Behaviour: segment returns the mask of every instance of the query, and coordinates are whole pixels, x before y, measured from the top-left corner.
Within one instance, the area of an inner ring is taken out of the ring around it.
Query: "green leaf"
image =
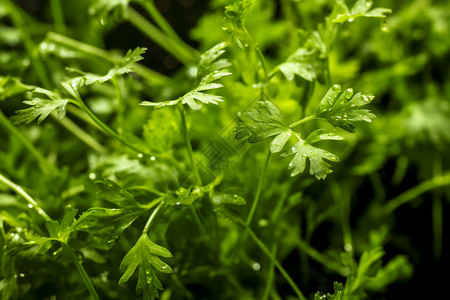
[[[114,17],[119,21],[127,17],[128,17],[128,7],[129,3],[133,1],[138,1],[136,0],[96,0],[90,7],[89,11],[91,15],[95,15],[99,17],[102,24],[105,24],[107,19],[112,15]]]
[[[143,208],[128,191],[113,181],[108,179],[103,180],[105,181],[97,181],[96,184],[99,190],[97,194],[99,199],[107,201],[116,205],[121,208],[128,207]]]
[[[0,76],[0,101],[4,100],[15,95],[23,93],[32,90],[36,88],[35,86],[27,85],[23,84],[20,80],[14,77],[8,76]]]
[[[284,62],[277,67],[283,73],[287,80],[292,81],[295,75],[297,75],[306,80],[311,81],[315,79],[319,70],[320,66],[318,55],[316,50],[309,50],[304,48],[300,48],[293,54]]]
[[[238,124],[235,130],[236,134],[234,138],[239,139],[247,138],[249,143],[256,143],[272,136],[281,134],[289,131],[285,125],[281,114],[277,107],[270,101],[262,99],[257,101],[251,108],[244,112],[238,114]],[[273,147],[277,149],[277,146]]]
[[[85,72],[72,68],[66,68],[69,72],[78,73],[83,76],[73,78],[68,81],[67,82],[73,87],[79,88],[84,85],[87,86],[97,82],[101,84],[112,79],[114,77],[118,75],[122,75],[133,71],[133,65],[144,58],[141,55],[145,53],[147,49],[145,48],[138,47],[133,50],[130,49],[123,58],[119,62],[104,75],[100,75],[92,73]]]
[[[24,101],[22,102],[29,105],[32,107],[22,110],[16,111],[17,114],[11,118],[14,124],[26,124],[31,123],[34,119],[38,118],[37,124],[39,124],[48,117],[49,114],[55,110],[57,110],[57,116],[60,121],[65,117],[66,111],[66,106],[70,99],[65,99],[56,93],[45,89],[39,88],[35,88],[28,96],[29,100]],[[47,97],[46,98],[42,98],[41,94]]]
[[[172,257],[171,253],[163,247],[156,244],[149,239],[146,233],[143,233],[133,248],[126,254],[121,263],[119,268],[121,273],[123,274],[119,281],[120,285],[128,281],[138,268],[138,279],[136,287],[136,292],[139,293],[143,292],[143,299],[150,299],[159,298],[159,290],[163,289],[162,285],[155,274],[155,270],[164,273],[169,274],[173,272],[170,266],[163,262],[158,256],[165,257]]]
[[[342,283],[339,283],[335,282],[334,285],[334,293],[332,294],[327,293],[327,294],[322,296],[319,292],[315,294],[315,296],[314,300],[343,300],[344,298],[344,288]]]
[[[221,193],[217,193],[212,196],[212,200],[213,204],[218,205],[224,204],[237,205],[245,205],[246,203],[245,199],[242,197],[236,194]]]
[[[223,98],[217,95],[204,93],[206,91],[223,87],[223,85],[218,83],[212,83],[215,81],[225,76],[232,75],[225,68],[231,65],[226,59],[217,60],[225,51],[226,43],[220,43],[203,54],[202,55],[197,70],[197,75],[196,84],[194,88],[183,96],[175,100],[171,100],[162,102],[156,102],[144,101],[140,103],[140,105],[147,106],[152,106],[155,108],[160,108],[166,106],[172,106],[179,103],[186,104],[192,109],[197,110],[201,109],[201,104],[198,104],[196,101],[206,104],[212,103],[218,105],[218,102],[223,102]]]
[[[364,94],[358,93],[354,95],[353,90],[350,88],[346,90],[338,97],[341,90],[341,86],[335,83],[328,91],[315,111],[314,116],[319,119],[324,119],[335,127],[339,127],[345,130],[354,133],[355,129],[354,125],[349,122],[362,121],[371,122],[376,116],[370,112],[370,110],[359,108],[371,102],[374,98],[374,96],[370,94]]]
[[[331,161],[338,162],[339,158],[335,155],[325,150],[312,146],[310,142],[315,142],[319,140],[327,140],[340,139],[331,134],[329,139],[326,134],[319,134],[320,129],[312,133],[312,137],[309,137],[305,140],[300,139],[297,143],[292,146],[292,148],[282,154],[281,157],[288,157],[294,155],[294,157],[289,164],[289,169],[293,169],[291,175],[291,176],[295,176],[303,172],[306,166],[306,159],[308,158],[310,162],[310,174],[315,176],[318,179],[325,179],[328,174],[333,172],[330,165],[323,160],[326,159]]]
[[[359,17],[366,17],[385,18],[387,13],[391,13],[393,10],[386,8],[377,8],[371,9],[373,2],[365,0],[357,0],[350,11],[347,6],[343,0],[336,0],[336,3],[339,9],[339,12],[335,19],[332,20],[333,22],[338,23],[342,23],[346,21],[351,22],[355,19]]]
[[[51,237],[60,241],[66,244],[70,235],[75,229],[76,224],[74,222],[76,216],[79,210],[70,208],[66,210],[61,223],[57,222],[59,221],[51,220],[47,221],[45,225]]]
[[[225,14],[222,23],[222,29],[229,33],[234,41],[240,48],[244,49],[253,44],[253,41],[245,26],[245,19],[250,7],[253,5],[254,0],[239,0],[233,4],[225,7]]]

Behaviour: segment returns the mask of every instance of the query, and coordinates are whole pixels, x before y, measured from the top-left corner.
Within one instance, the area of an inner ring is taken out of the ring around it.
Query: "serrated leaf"
[[[310,81],[314,80],[317,76],[319,66],[318,59],[317,50],[308,50],[301,47],[284,62],[277,67],[283,73],[287,80],[292,81],[295,75],[297,75],[306,80]]]
[[[294,155],[294,157],[289,164],[289,169],[293,169],[292,170],[291,176],[295,176],[301,173],[305,170],[306,164],[306,159],[308,158],[310,162],[310,174],[315,176],[318,179],[325,179],[328,174],[332,172],[331,166],[323,160],[325,159],[336,162],[340,161],[337,156],[327,151],[313,146],[300,139],[297,143],[292,146],[292,148],[285,152],[280,156],[284,157],[288,157]]]
[[[334,132],[329,132],[327,133],[326,134],[324,129],[318,129],[309,134],[309,135],[305,140],[306,143],[311,144],[317,143],[317,142],[325,140],[341,140],[345,139],[343,137],[338,135]]]
[[[337,5],[340,9],[340,13],[336,17],[336,18],[332,20],[335,23],[342,23],[346,21],[352,22],[355,19],[359,17],[368,17],[385,18],[387,13],[391,13],[393,10],[386,8],[377,8],[371,9],[373,2],[365,0],[357,0],[350,11],[347,6],[343,0],[336,0]]]
[[[345,130],[351,132],[355,132],[354,125],[349,122],[362,121],[371,122],[376,116],[366,109],[361,109],[360,107],[370,103],[374,98],[374,96],[370,94],[364,94],[358,93],[354,95],[353,90],[350,88],[346,90],[338,97],[341,90],[341,86],[335,83],[328,91],[321,101],[314,114],[316,118],[325,120],[336,127],[340,127]]]
[[[249,143],[256,143],[275,135],[278,135],[284,132],[289,132],[283,121],[281,113],[275,105],[269,101],[265,100],[258,100],[253,107],[238,115],[238,124],[235,130],[236,134],[234,138],[239,139],[247,138]]]
[[[290,131],[284,131],[278,135],[272,140],[270,149],[271,153],[277,153],[281,151],[284,147],[287,142],[290,138],[292,134]]]
[[[107,201],[116,205],[121,208],[126,207],[131,208],[129,207],[143,208],[128,191],[113,181],[106,179],[103,181],[97,181],[96,184],[99,191],[97,195],[99,199]]]
[[[79,210],[70,208],[66,210],[61,223],[57,221],[53,220],[48,220],[45,225],[51,237],[60,241],[67,244],[70,234],[75,230],[74,225],[75,218]]]
[[[140,103],[140,105],[147,106],[152,106],[155,108],[160,108],[166,106],[172,106],[179,103],[186,104],[193,110],[199,110],[202,105],[195,101],[199,101],[204,104],[213,104],[218,105],[218,102],[223,102],[223,98],[220,96],[203,92],[206,91],[223,87],[223,85],[218,83],[212,83],[215,81],[225,76],[232,75],[225,68],[231,65],[226,59],[217,60],[225,51],[226,43],[220,43],[204,53],[201,56],[200,62],[197,68],[197,73],[196,84],[194,88],[183,96],[178,99],[160,102],[156,102],[144,101]]]
[[[254,0],[238,0],[234,4],[226,6],[225,9],[224,17],[222,21],[222,29],[229,33],[234,41],[240,48],[244,49],[253,44],[253,40],[245,27],[245,22],[246,16],[250,8],[253,4]]]
[[[90,14],[95,15],[99,17],[102,24],[105,24],[110,15],[114,16],[118,21],[122,20],[124,18],[128,17],[128,10],[127,8],[130,2],[136,0],[97,0],[91,6],[89,10]]]
[[[119,268],[121,273],[123,274],[119,281],[119,285],[128,281],[139,267],[138,278],[136,289],[137,293],[143,292],[146,299],[152,299],[159,297],[159,290],[163,289],[162,285],[155,274],[155,270],[168,274],[172,273],[170,266],[165,263],[156,256],[168,257],[172,257],[171,253],[163,247],[156,244],[149,239],[146,233],[143,233],[132,249],[126,254],[121,263]]]
[[[81,74],[83,76],[75,77],[66,82],[73,87],[79,88],[84,85],[88,86],[94,83],[98,83],[102,84],[107,81],[118,75],[122,75],[133,71],[133,65],[144,58],[141,55],[145,53],[147,49],[145,48],[138,47],[133,50],[130,49],[123,58],[112,68],[104,75],[100,75],[92,73],[86,72],[81,71],[73,68],[66,68],[69,72]]]
[[[39,88],[35,88],[28,96],[29,100],[24,101],[22,102],[31,106],[31,107],[21,110],[16,111],[17,114],[11,118],[14,124],[18,125],[31,123],[34,119],[38,118],[37,124],[39,124],[48,117],[49,114],[55,110],[59,110],[57,116],[60,121],[65,117],[66,111],[66,106],[70,99],[65,99],[56,93],[45,89]],[[41,94],[48,98],[42,98]]]
[[[15,95],[27,92],[36,88],[35,86],[27,85],[23,84],[20,80],[14,77],[8,76],[0,76],[0,101],[4,100]]]

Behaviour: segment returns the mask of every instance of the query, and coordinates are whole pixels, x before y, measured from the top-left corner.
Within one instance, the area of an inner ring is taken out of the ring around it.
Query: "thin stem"
[[[445,186],[450,185],[450,172],[447,172],[442,175],[433,177],[432,179],[423,182],[412,188],[408,190],[396,197],[387,202],[387,203],[384,207],[384,213],[389,214],[391,213],[400,206],[407,203],[412,200],[416,198],[420,195],[431,190],[441,187]]]
[[[186,119],[185,112],[183,105],[179,103],[178,102],[177,107],[180,113],[181,119],[182,132],[187,150],[188,154],[189,161],[194,174],[194,178],[196,186],[201,186],[202,184],[201,178],[194,160],[193,151],[191,143],[189,136]]]
[[[88,275],[83,267],[80,263],[78,258],[74,252],[67,244],[63,243],[62,244],[63,248],[70,257],[72,261],[75,265],[81,276],[89,291],[91,295],[94,300],[98,300],[100,299],[97,294],[95,289]]]
[[[197,212],[194,206],[192,205],[190,206],[193,217],[196,224],[199,229],[199,230],[204,237],[208,236],[204,226],[203,225]]]
[[[198,59],[199,55],[198,51],[194,49],[184,42],[176,32],[159,11],[156,7],[153,0],[146,1],[141,1],[137,3],[142,5],[147,11],[151,17],[164,33],[168,36],[181,47],[185,49],[185,51],[189,52]]]
[[[260,48],[261,47],[256,46],[255,49],[257,55],[261,63],[263,69],[264,75],[264,80],[265,82],[268,81],[269,77],[269,73],[266,61],[264,56]]]
[[[350,198],[347,193],[343,194],[338,183],[334,182],[331,185],[331,192],[333,197],[336,204],[339,209],[342,234],[343,236],[343,240],[344,250],[352,255],[353,255],[353,245],[351,229],[350,222]]]
[[[291,129],[304,123],[311,120],[315,119],[315,115],[311,115],[291,124],[290,126],[289,124],[289,128]]]
[[[38,52],[34,51],[35,49],[35,45],[26,27],[22,13],[13,3],[11,0],[4,0],[7,10],[8,10],[14,25],[19,31],[21,38],[29,57],[31,61],[31,65],[39,79],[46,88],[49,88],[53,85],[49,79],[46,68],[38,56]]]
[[[116,139],[120,142],[125,146],[129,148],[139,154],[145,154],[150,156],[152,155],[135,147],[123,139],[123,138],[110,128],[97,117],[84,103],[80,98],[76,103],[98,126],[107,134]]]
[[[3,127],[18,139],[25,147],[29,152],[39,163],[39,167],[45,172],[54,173],[59,173],[55,166],[50,163],[42,154],[39,150],[37,150],[31,142],[17,127],[13,126],[6,116],[0,110],[0,125],[3,125]]]
[[[140,14],[133,9],[129,7],[129,22],[133,25],[157,44],[164,49],[182,63],[186,65],[198,62],[198,58],[193,56],[190,52],[182,47],[160,30],[156,27]]]
[[[102,49],[93,46],[70,38],[50,31],[47,35],[47,39],[65,46],[76,49],[84,53],[104,59],[110,62],[115,63],[119,62],[123,57],[119,55],[116,55]],[[167,81],[168,79],[167,77],[140,64],[134,64],[133,67],[135,72],[143,77],[150,82],[157,84],[161,84]]]
[[[266,287],[263,295],[262,300],[267,300],[269,299],[270,291],[272,290],[274,277],[275,273],[275,265],[273,261],[271,260],[269,268],[269,273],[267,279]],[[272,246],[272,250],[271,252],[273,257],[276,257],[277,249],[277,244],[275,244]]]
[[[28,206],[31,208],[35,209],[38,214],[43,217],[46,221],[51,220],[51,219],[47,214],[39,205],[24,189],[7,178],[0,173],[0,181],[7,185],[26,200],[29,204]]]
[[[303,294],[290,276],[267,247],[265,245],[247,225],[241,220],[238,221],[245,227],[245,228],[257,245],[271,261],[276,267],[297,295],[301,300],[306,300],[305,296]]]
[[[151,224],[155,218],[159,211],[162,207],[164,205],[164,201],[161,201],[158,205],[153,211],[146,224],[142,233],[143,234],[147,234],[150,228]]]
[[[63,11],[61,3],[61,0],[51,0],[50,2],[51,10],[53,18],[55,30],[61,34],[65,34],[66,30],[65,22],[64,17]]]
[[[270,159],[271,155],[271,151],[269,149],[268,151],[262,171],[258,182],[257,189],[253,203],[246,221],[246,226],[250,226],[260,198],[260,195],[265,177],[265,176]]]

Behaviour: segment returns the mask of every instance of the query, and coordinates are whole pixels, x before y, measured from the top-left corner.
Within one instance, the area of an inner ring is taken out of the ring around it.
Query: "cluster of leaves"
[[[194,25],[182,23],[192,18],[185,9],[182,17],[165,20],[158,7],[170,18],[175,3],[127,0],[37,1],[42,11],[7,0],[0,2],[0,298],[4,300],[45,298],[142,299],[237,299],[318,299],[339,300],[407,297],[405,290],[417,297],[421,275],[435,271],[427,266],[444,265],[443,223],[450,193],[447,150],[450,140],[448,73],[445,62],[450,52],[448,2],[415,0],[408,4],[397,1],[384,1],[382,8],[367,0],[297,1],[211,0]],[[412,232],[417,221],[406,213],[419,210],[432,215],[433,246],[420,242]],[[174,29],[189,27],[199,49],[194,49],[179,36]],[[422,195],[432,200],[432,210],[420,202]],[[182,4],[202,10],[201,0]],[[152,42],[136,48],[135,41],[143,41],[142,34]],[[426,290],[424,296],[433,298],[435,291]],[[433,255],[417,255],[432,248]],[[414,288],[398,284],[410,280]],[[377,116],[365,107],[370,103]],[[286,165],[275,160],[287,158]]]

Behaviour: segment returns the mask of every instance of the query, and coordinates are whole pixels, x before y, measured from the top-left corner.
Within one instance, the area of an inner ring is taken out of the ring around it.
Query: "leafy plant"
[[[265,1],[243,0],[180,1],[124,0],[14,2],[3,0],[0,9],[0,299],[16,299],[310,299],[347,300],[445,297],[445,278],[432,289],[420,290],[428,275],[445,271],[445,218],[447,214],[450,180],[448,168],[450,78],[446,68],[450,51],[448,1],[331,1]],[[425,239],[416,233],[432,227]]]

